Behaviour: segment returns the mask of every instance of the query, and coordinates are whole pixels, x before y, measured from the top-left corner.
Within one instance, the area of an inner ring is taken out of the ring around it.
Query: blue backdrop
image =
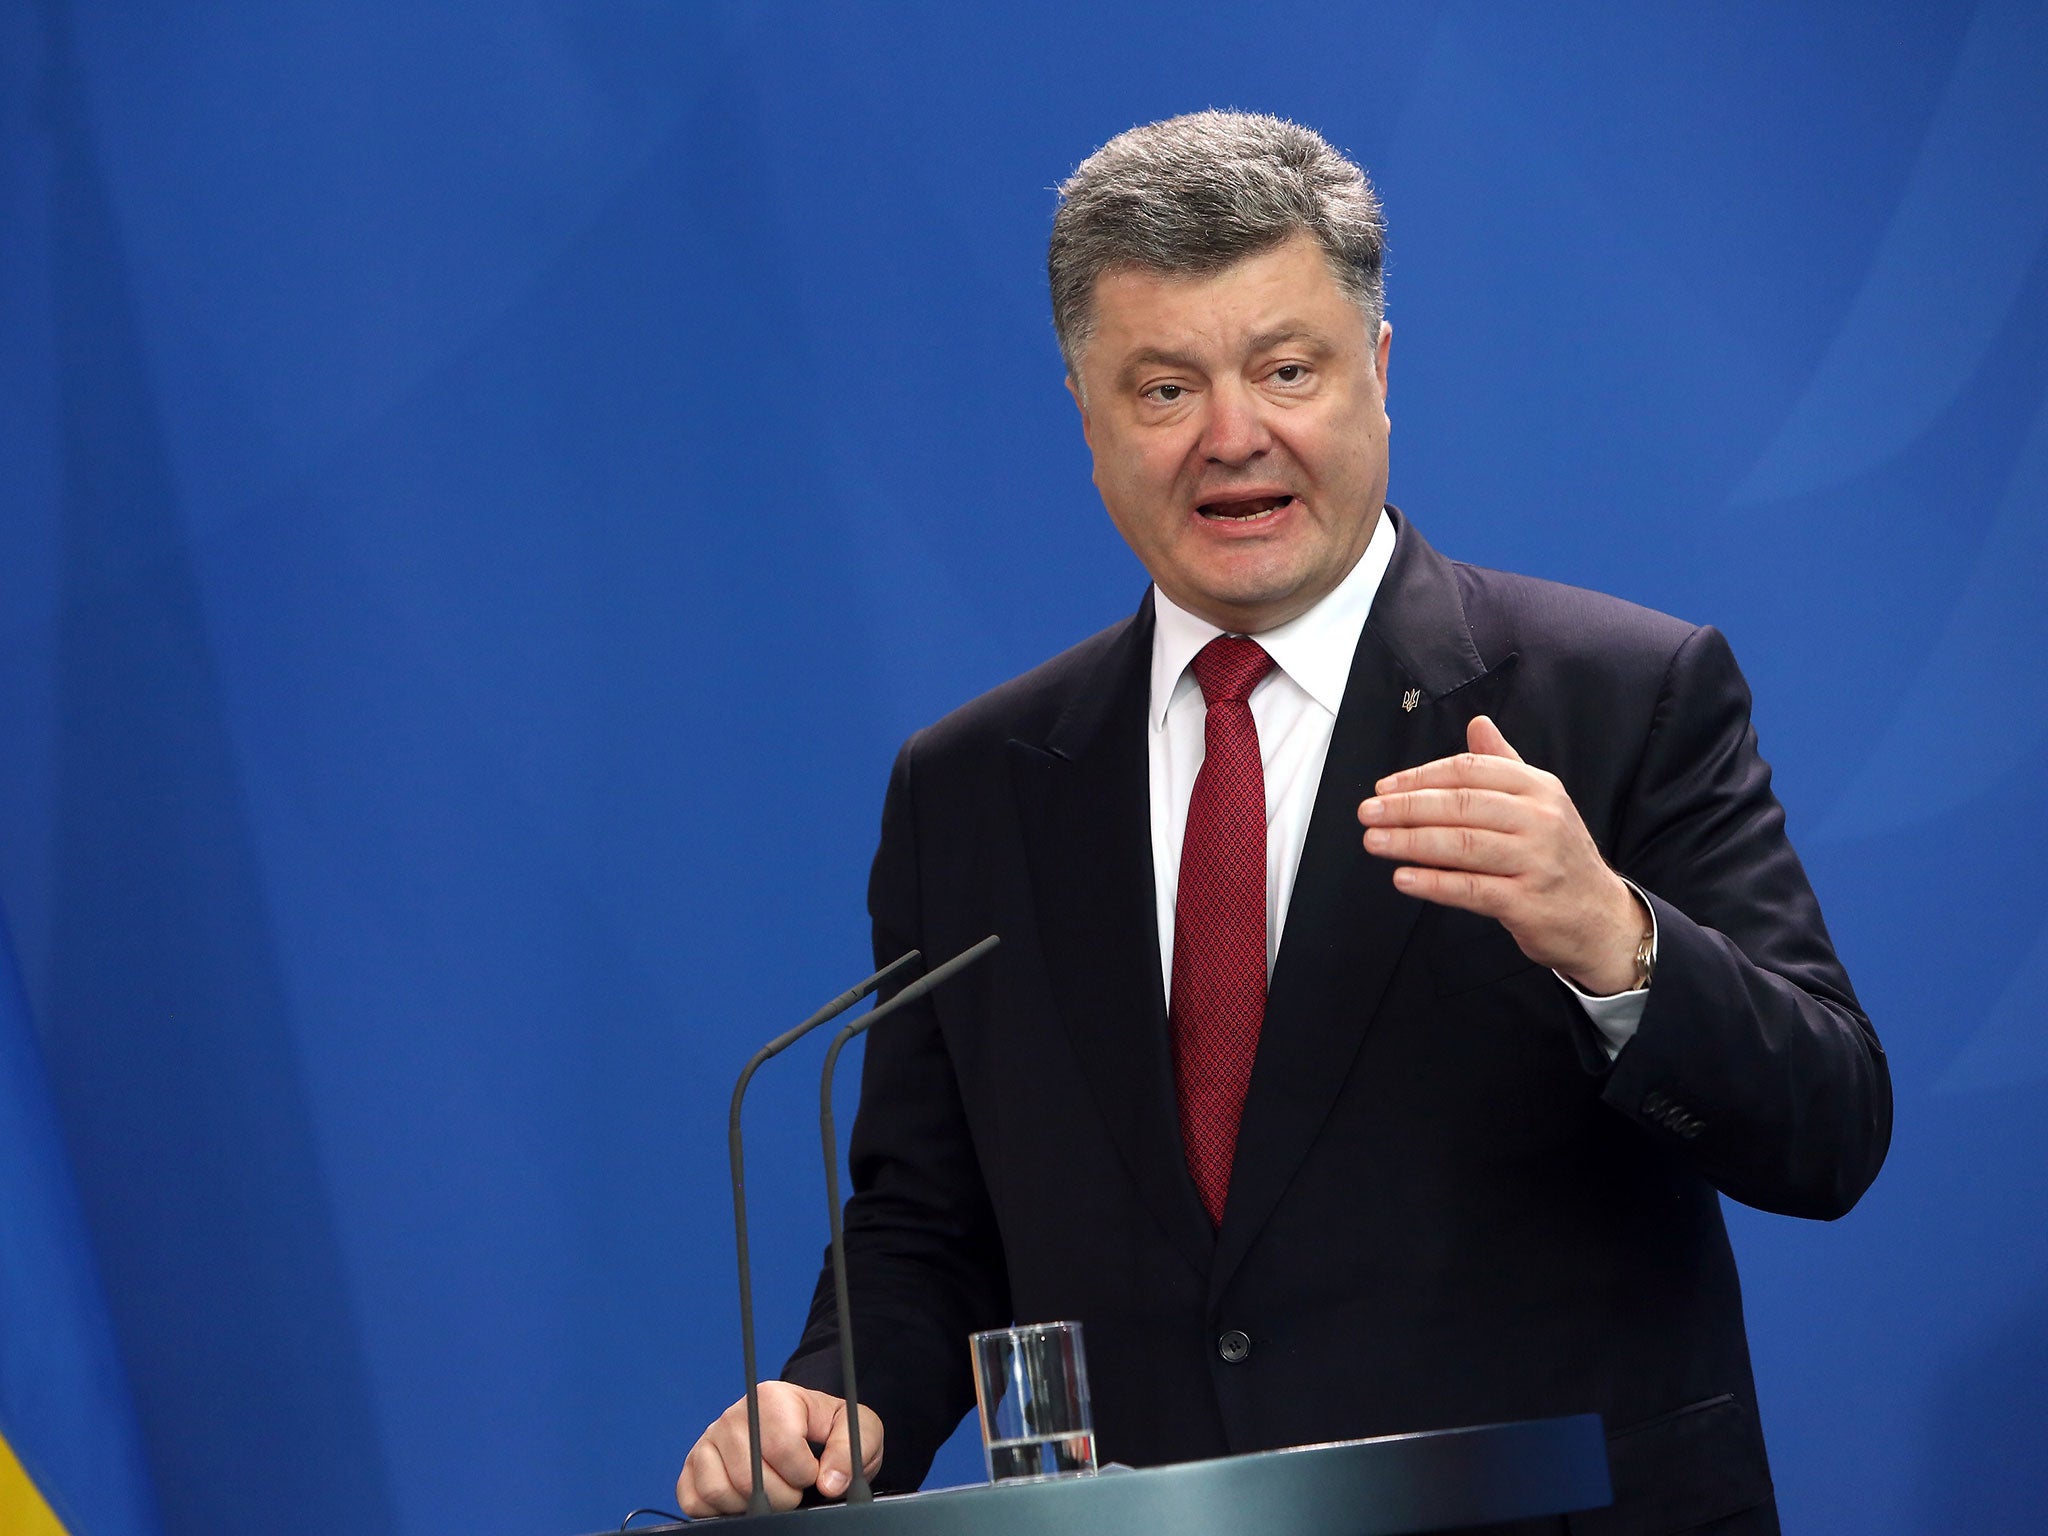
[[[1767,1428],[1790,1530],[1868,1535],[2034,1530],[2048,1499],[2048,788],[2048,14],[2040,4],[1392,5],[733,6],[656,3],[293,6],[0,0],[0,889],[170,1534],[483,1532],[561,1536],[666,1498],[682,1450],[740,1384],[722,1146],[724,1095],[745,1052],[866,969],[862,887],[888,761],[908,730],[1130,609],[1143,578],[1099,511],[1050,334],[1041,260],[1057,180],[1130,123],[1212,103],[1279,111],[1315,125],[1373,169],[1391,212],[1393,495],[1448,553],[1610,590],[1728,630],[1757,690],[1760,734],[1842,951],[1893,1056],[1899,1125],[1890,1165],[1860,1209],[1832,1227],[1734,1213]],[[751,1125],[767,1353],[790,1342],[823,1235],[809,1058],[758,1086]]]

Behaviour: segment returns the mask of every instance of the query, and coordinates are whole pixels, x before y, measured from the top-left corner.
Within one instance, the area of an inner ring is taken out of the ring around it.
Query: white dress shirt
[[[1306,613],[1255,637],[1276,664],[1252,691],[1249,702],[1259,739],[1267,806],[1267,955],[1269,974],[1276,957],[1319,783],[1356,648],[1396,544],[1392,520],[1382,515],[1359,561],[1338,586]],[[1206,644],[1224,631],[1178,606],[1155,587],[1148,729],[1151,834],[1163,985],[1170,998],[1177,888],[1183,836],[1194,782],[1204,760],[1206,706],[1189,663]],[[1632,991],[1605,998],[1589,996],[1560,977],[1586,1011],[1612,1057],[1634,1035],[1648,992]]]

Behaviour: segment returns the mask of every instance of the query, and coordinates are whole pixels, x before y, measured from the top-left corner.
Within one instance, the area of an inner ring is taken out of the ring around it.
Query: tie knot
[[[1274,666],[1273,660],[1256,641],[1244,636],[1221,635],[1212,640],[1195,656],[1192,666],[1207,706],[1221,702],[1242,703],[1257,684]]]

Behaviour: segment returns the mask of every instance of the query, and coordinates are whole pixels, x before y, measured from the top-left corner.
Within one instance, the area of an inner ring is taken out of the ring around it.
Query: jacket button
[[[1251,1340],[1245,1332],[1233,1329],[1223,1332],[1218,1339],[1218,1353],[1225,1362],[1234,1364],[1243,1362],[1251,1351]]]
[[[1704,1129],[1704,1122],[1696,1117],[1689,1117],[1678,1126],[1677,1131],[1681,1138],[1688,1140],[1696,1139]]]

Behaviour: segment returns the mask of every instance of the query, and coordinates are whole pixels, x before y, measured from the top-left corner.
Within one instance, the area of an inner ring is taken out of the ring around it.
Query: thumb
[[[851,1452],[844,1401],[826,1394],[813,1393],[811,1436],[824,1442],[819,1461],[818,1491],[829,1497],[836,1497],[844,1493],[851,1481]],[[882,1455],[883,1430],[881,1420],[871,1409],[863,1406],[859,1409],[863,1471],[871,1477],[879,1467]]]
[[[1469,750],[1478,754],[1504,757],[1520,764],[1522,759],[1491,719],[1484,715],[1474,716],[1468,725],[1467,738]]]

